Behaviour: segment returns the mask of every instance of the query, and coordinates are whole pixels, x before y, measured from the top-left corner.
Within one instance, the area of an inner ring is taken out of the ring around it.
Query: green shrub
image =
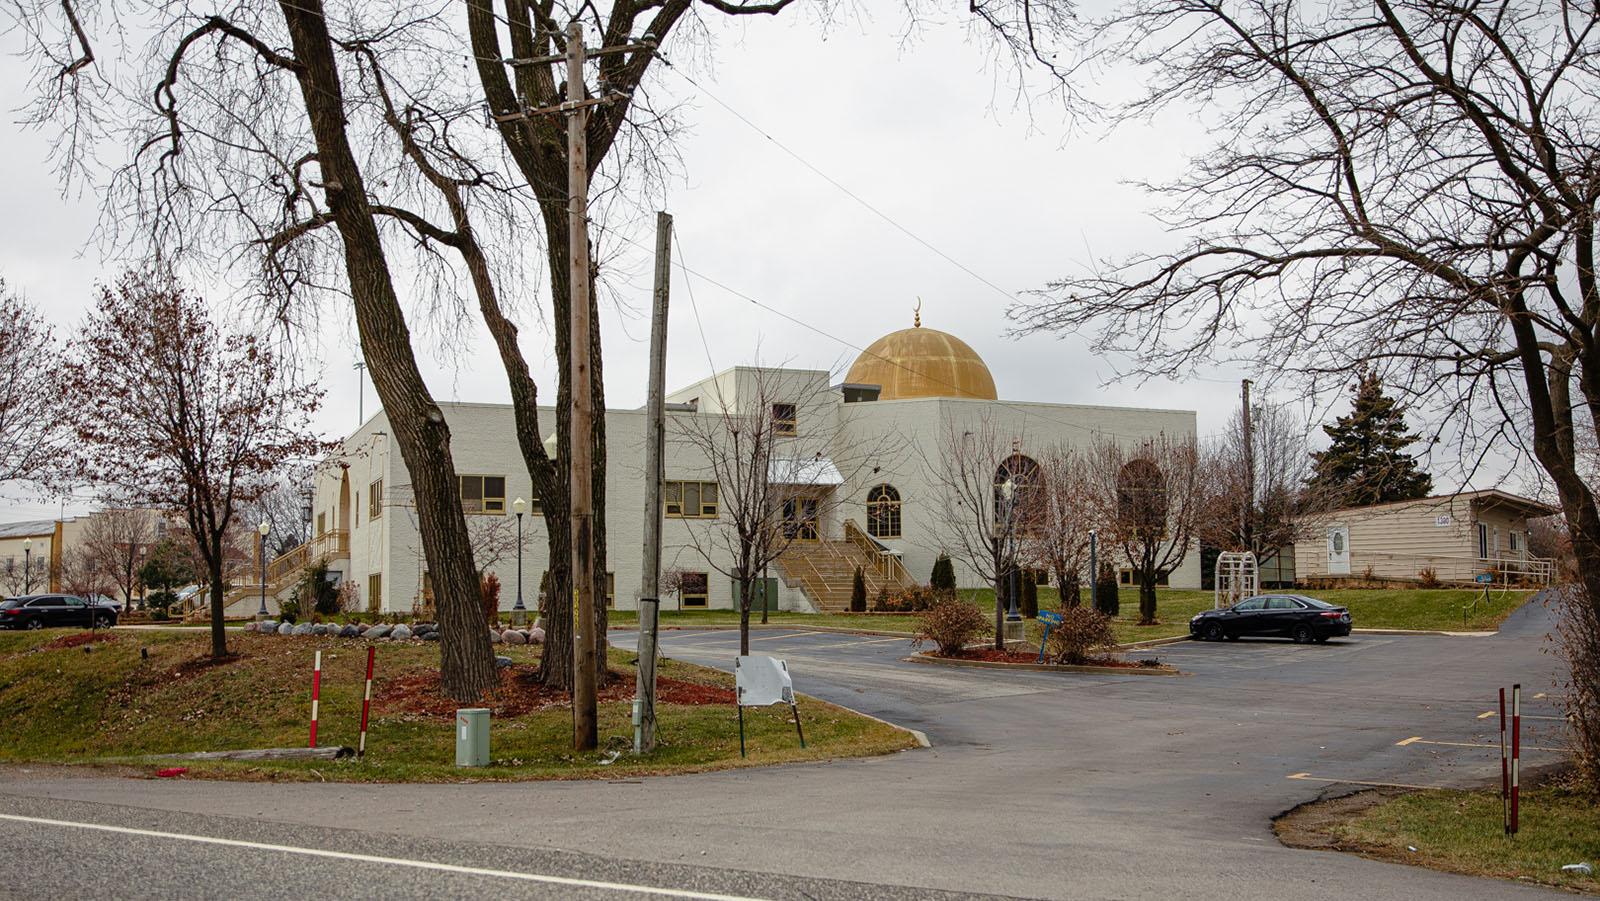
[[[1051,629],[1045,652],[1059,664],[1080,665],[1090,662],[1090,652],[1097,649],[1113,646],[1117,643],[1110,616],[1100,611],[1081,607],[1067,609],[1062,614],[1062,623]]]
[[[850,604],[850,611],[855,612],[865,612],[867,608],[867,600],[864,576],[861,567],[857,566],[854,572]]]
[[[1116,573],[1109,561],[1101,564],[1099,576],[1094,584],[1093,593],[1093,605],[1095,609],[1109,616],[1114,617],[1120,613],[1120,603]]]
[[[279,602],[279,618],[281,622],[295,623],[300,617],[301,612],[299,600],[295,598]]]
[[[930,578],[930,587],[936,591],[952,593],[956,592],[956,584],[953,563],[947,555],[941,553],[934,563]]]
[[[954,597],[945,596],[941,594],[937,601],[923,614],[919,630],[913,641],[913,648],[928,642],[934,644],[941,656],[956,656],[969,644],[979,638],[992,633],[992,626],[986,613],[977,606]]]

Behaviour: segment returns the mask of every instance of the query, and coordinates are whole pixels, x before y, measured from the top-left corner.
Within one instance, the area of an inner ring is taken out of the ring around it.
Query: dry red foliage
[[[374,700],[381,714],[410,714],[432,718],[452,719],[460,705],[442,692],[439,673],[435,671],[409,673],[376,686]],[[569,692],[546,687],[539,679],[537,666],[515,665],[499,670],[499,686],[486,704],[496,717],[513,717],[570,704]],[[664,677],[659,677],[657,691],[657,703],[695,705],[734,704],[733,689]],[[634,679],[613,670],[598,698],[600,702],[631,700],[634,695]]]
[[[1005,663],[1022,663],[1033,664],[1038,662],[1038,651],[1016,651],[1012,650],[1000,651],[990,648],[969,648],[956,655],[939,655],[954,657],[958,659]],[[1111,658],[1091,658],[1087,665],[1123,668],[1137,668],[1141,665],[1136,662]]]
[[[93,643],[106,643],[116,640],[115,634],[107,631],[92,632],[85,631],[63,636],[53,640],[42,647],[46,649],[70,649]]]

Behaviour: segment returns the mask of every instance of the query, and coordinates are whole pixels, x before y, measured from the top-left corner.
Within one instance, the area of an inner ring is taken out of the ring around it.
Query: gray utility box
[[[487,766],[490,761],[490,710],[486,708],[458,709],[456,716],[456,765],[462,767],[478,767]]]

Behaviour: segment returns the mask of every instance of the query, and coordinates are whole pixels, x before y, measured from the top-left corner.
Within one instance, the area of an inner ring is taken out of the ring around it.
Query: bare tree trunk
[[[423,547],[437,595],[441,641],[441,679],[445,692],[462,703],[474,702],[495,685],[493,656],[482,618],[470,540],[460,506],[447,423],[427,389],[416,364],[405,319],[396,296],[362,177],[346,135],[344,97],[320,0],[284,0],[280,3],[300,68],[296,74],[316,142],[328,207],[339,230],[364,358],[412,481]]]
[[[211,657],[228,657],[228,652],[224,622],[224,599],[225,589],[223,571],[223,540],[221,536],[216,536],[208,541],[209,546],[205,555],[209,582]]]
[[[1064,610],[1079,607],[1081,602],[1081,587],[1078,572],[1070,568],[1064,567],[1057,570],[1056,575],[1060,605]]]

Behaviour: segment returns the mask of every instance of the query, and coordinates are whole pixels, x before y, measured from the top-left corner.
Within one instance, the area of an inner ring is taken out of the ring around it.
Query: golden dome
[[[881,386],[880,400],[931,397],[958,397],[995,400],[997,396],[994,380],[987,366],[974,350],[959,338],[941,331],[921,327],[919,314],[916,326],[890,333],[871,344],[851,366],[845,381],[854,384],[873,384]]]

